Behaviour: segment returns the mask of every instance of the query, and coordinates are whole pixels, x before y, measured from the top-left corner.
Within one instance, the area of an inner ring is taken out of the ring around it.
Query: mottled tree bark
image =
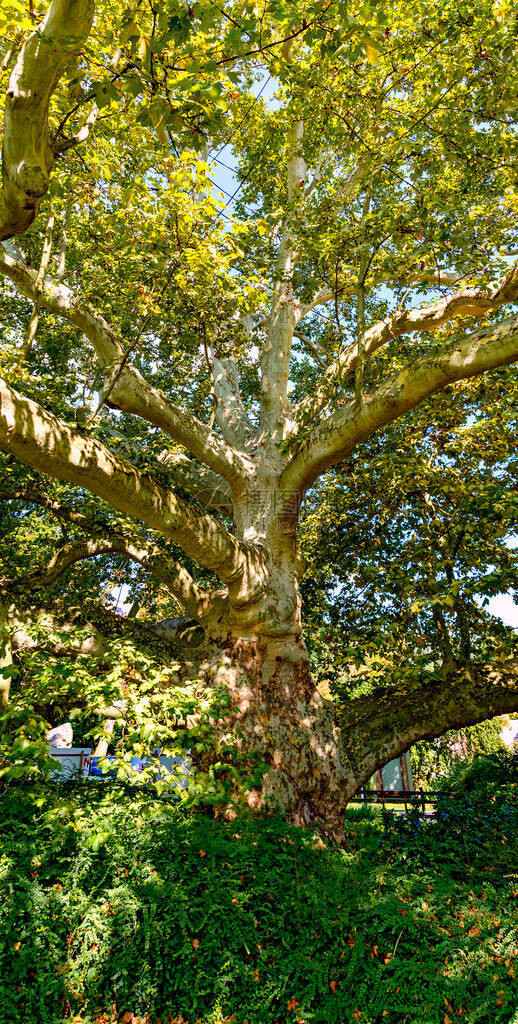
[[[332,705],[321,697],[311,681],[306,648],[300,638],[290,638],[288,642],[263,639],[228,639],[223,650],[213,651],[211,675],[215,683],[228,688],[232,701],[229,715],[218,724],[220,741],[235,744],[240,757],[263,773],[260,783],[246,791],[243,799],[252,810],[262,812],[280,811],[289,820],[298,825],[317,824],[333,835],[340,834],[348,792],[347,763],[339,743],[339,728],[334,719]],[[233,814],[244,796],[236,789],[236,805],[230,802],[224,813]]]
[[[48,113],[51,97],[64,71],[76,58],[91,29],[94,9],[93,0],[53,0],[44,20],[28,38],[21,50],[10,78],[6,96],[4,133],[2,153],[2,187],[0,193],[0,240],[14,237],[24,232],[35,219],[42,199],[48,189],[54,154],[48,134]]]
[[[477,665],[452,671],[443,680],[410,688],[398,687],[353,700],[344,707],[324,699],[312,684],[305,647],[300,638],[274,642],[263,640],[228,640],[223,649],[214,648],[205,666],[214,684],[227,686],[231,697],[231,714],[220,722],[214,732],[220,742],[235,744],[240,756],[249,757],[251,766],[263,765],[262,782],[244,793],[244,800],[255,811],[281,811],[287,819],[298,825],[315,825],[334,838],[341,834],[346,804],[366,781],[390,760],[404,753],[417,740],[435,738],[451,728],[462,728],[493,717],[518,711],[518,662],[512,660],[499,666]],[[233,814],[243,796],[236,790],[234,806],[231,800],[224,813]]]

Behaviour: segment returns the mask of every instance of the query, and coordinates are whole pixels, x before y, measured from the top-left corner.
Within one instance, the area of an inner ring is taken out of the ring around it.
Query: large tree
[[[2,65],[6,78],[0,266],[5,282],[0,442],[18,482],[3,496],[41,507],[67,521],[72,532],[37,577],[41,587],[81,560],[116,552],[151,573],[207,634],[206,678],[229,689],[233,712],[213,728],[266,765],[261,782],[246,794],[251,807],[280,806],[293,821],[337,826],[347,799],[374,770],[418,739],[518,708],[516,662],[477,660],[471,644],[452,645],[435,614],[440,671],[351,698],[338,725],[332,707],[314,688],[302,633],[298,525],[306,493],[313,508],[339,466],[341,488],[355,495],[346,507],[362,529],[376,479],[376,438],[419,407],[432,431],[436,392],[448,403],[477,376],[518,361],[516,232],[515,19],[510,4],[479,1],[470,8],[424,2],[346,7],[342,3],[228,4],[161,2],[126,9],[78,0],[54,0],[41,26],[20,23],[15,2],[6,8],[8,46]],[[230,152],[240,182],[226,204],[212,181]],[[501,394],[515,382],[512,369],[495,377]],[[420,482],[423,522],[434,500]],[[396,522],[392,544],[406,544],[406,531]],[[49,477],[73,486],[57,491]]]

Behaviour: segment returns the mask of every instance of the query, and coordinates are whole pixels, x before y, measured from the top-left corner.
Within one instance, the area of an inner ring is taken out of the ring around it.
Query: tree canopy
[[[2,6],[4,110],[0,233],[2,364],[0,428],[5,545],[5,659],[9,663],[9,623],[30,600],[44,607],[97,601],[107,585],[125,584],[137,623],[152,631],[160,620],[187,616],[205,631],[213,680],[228,689],[241,752],[259,752],[267,767],[262,784],[248,789],[251,806],[282,805],[296,822],[327,817],[378,766],[417,739],[518,707],[513,636],[480,607],[485,597],[517,586],[510,538],[516,526],[517,249],[516,14],[508,2],[474,4],[295,2],[167,2],[125,5],[58,0],[31,11],[11,0]],[[313,690],[306,649],[317,677],[331,674],[342,705],[339,715]]]

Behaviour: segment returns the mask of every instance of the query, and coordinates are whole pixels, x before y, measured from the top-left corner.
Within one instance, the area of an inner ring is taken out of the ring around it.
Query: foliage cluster
[[[119,635],[117,616],[103,616],[103,645],[97,654],[83,652],[82,646],[91,644],[97,637],[94,623],[83,629],[69,623],[58,627],[50,616],[41,615],[23,630],[28,642],[13,665],[0,671],[13,677],[9,707],[0,712],[0,778],[9,783],[18,779],[29,783],[55,776],[56,762],[48,753],[47,731],[67,719],[73,723],[74,745],[95,748],[99,740],[106,737],[110,744],[110,762],[102,760],[100,766],[123,782],[133,779],[132,757],[146,758],[155,750],[167,757],[189,759],[189,785],[179,793],[176,776],[159,769],[156,763],[139,774],[140,782],[161,795],[173,795],[189,805],[220,803],[258,783],[263,766],[254,758],[238,754],[232,735],[214,754],[213,721],[223,722],[230,709],[229,691],[220,687],[206,688],[196,676],[196,663],[190,662],[191,676],[186,675],[186,664],[175,661],[171,655],[171,646],[136,625],[134,639]],[[108,709],[122,709],[111,735],[104,732]],[[50,649],[56,655],[49,659]]]
[[[516,379],[511,370],[508,393],[504,393],[499,371],[459,388],[455,396],[436,396],[404,419],[365,443],[362,452],[353,453],[344,467],[333,471],[316,484],[305,502],[301,522],[301,545],[307,565],[303,586],[306,634],[315,678],[328,684],[339,702],[379,685],[438,678],[445,664],[473,660],[481,663],[511,656],[516,648],[516,634],[491,613],[487,604],[497,593],[516,592],[517,464],[510,438],[517,425]]]
[[[347,812],[344,849],[325,847],[311,835],[274,820],[214,821],[128,788],[105,785],[40,789],[19,782],[1,792],[1,883],[0,1024],[56,1024],[138,1020],[249,1024],[336,1024],[357,1021],[367,1024],[509,1024],[518,1001],[516,915],[518,892],[518,759],[495,754],[457,779],[456,795],[443,803],[436,820],[423,820],[417,811],[400,821],[367,809]]]
[[[445,785],[446,777],[458,768],[462,770],[468,762],[479,755],[490,754],[504,749],[501,731],[506,719],[496,718],[479,723],[461,730],[450,730],[433,741],[419,741],[409,750],[414,786],[429,789],[439,789]]]

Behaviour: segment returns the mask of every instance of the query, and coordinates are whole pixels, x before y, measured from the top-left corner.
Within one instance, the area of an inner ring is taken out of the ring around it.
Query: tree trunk
[[[0,600],[0,710],[6,707],[9,701],[10,687],[10,676],[9,671],[13,665],[10,629],[9,630],[8,615],[4,603]]]
[[[232,815],[241,803],[258,812],[280,811],[292,823],[304,825],[318,824],[332,836],[341,833],[345,804],[356,786],[339,745],[339,730],[334,720],[332,705],[323,699],[311,682],[307,650],[302,639],[301,608],[298,578],[301,567],[293,528],[298,509],[292,509],[292,519],[279,519],[279,508],[284,509],[286,495],[277,490],[277,452],[265,452],[258,476],[248,494],[235,505],[236,536],[257,550],[257,560],[250,559],[246,575],[229,587],[225,616],[207,624],[211,650],[204,668],[209,686],[225,686],[231,696],[230,713],[214,726],[223,749],[227,744],[235,749],[241,776],[259,774],[260,779],[244,791],[236,784],[225,813]]]
[[[411,686],[398,686],[355,699],[343,708],[323,698],[312,684],[306,647],[302,639],[301,606],[298,581],[300,566],[294,531],[297,509],[292,509],[292,519],[278,512],[286,507],[286,493],[276,489],[273,456],[265,457],[261,479],[235,512],[237,536],[255,547],[258,559],[250,559],[247,574],[229,586],[225,613],[208,623],[209,655],[202,671],[209,686],[225,686],[231,698],[229,714],[213,725],[217,748],[234,751],[234,761],[242,778],[255,775],[255,781],[245,789],[236,782],[223,813],[232,816],[243,803],[256,812],[281,812],[287,820],[299,825],[314,825],[335,839],[342,834],[345,805],[374,772],[405,751],[420,738],[437,736],[450,728],[471,724],[518,708],[517,667],[515,663],[464,668],[451,664],[445,677]]]
[[[234,745],[244,776],[259,767],[260,781],[243,792],[236,786],[225,814],[231,817],[243,803],[256,812],[280,811],[290,822],[301,825],[317,824],[331,836],[342,832],[343,815],[347,800],[357,787],[347,764],[347,757],[339,745],[339,729],[334,720],[332,705],[322,698],[311,682],[306,648],[301,640],[229,639],[222,648],[214,647],[205,667],[213,686],[226,686],[231,697],[230,712],[215,725],[220,743]]]

